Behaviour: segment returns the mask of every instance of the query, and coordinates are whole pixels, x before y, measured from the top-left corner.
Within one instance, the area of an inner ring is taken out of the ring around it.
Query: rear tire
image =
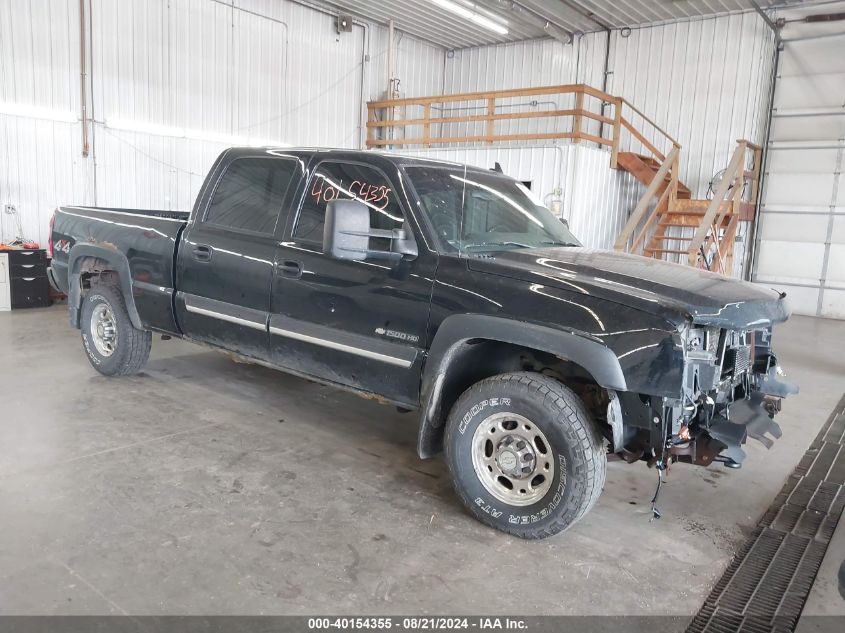
[[[103,375],[112,376],[137,374],[148,361],[151,348],[152,336],[151,332],[135,328],[130,319],[122,293],[117,285],[109,281],[101,281],[94,283],[84,299],[81,311],[81,328],[83,344],[89,360],[94,368]]]
[[[455,489],[470,513],[481,522],[502,531],[527,539],[546,538],[567,529],[585,515],[596,502],[604,485],[606,473],[606,454],[603,441],[580,398],[570,389],[552,378],[531,371],[498,375],[481,381],[464,392],[450,412],[445,433],[445,453]]]

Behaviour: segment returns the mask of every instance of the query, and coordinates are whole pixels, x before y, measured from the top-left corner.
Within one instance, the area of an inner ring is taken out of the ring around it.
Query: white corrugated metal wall
[[[387,28],[357,23],[352,33],[336,34],[334,15],[285,0],[86,0],[90,19],[90,78],[93,123],[91,156],[82,158],[79,91],[79,14],[76,0],[7,0],[0,5],[0,102],[24,107],[23,117],[0,113],[0,203],[18,209],[25,235],[44,241],[47,221],[55,205],[66,203],[188,209],[210,163],[231,140],[199,140],[115,128],[106,124],[115,120],[201,131],[204,138],[214,134],[298,144],[357,147],[362,137],[363,100],[382,97],[387,83]],[[607,91],[630,99],[684,145],[682,176],[698,195],[705,194],[710,175],[726,163],[736,137],[760,141],[772,40],[760,17],[750,13],[634,29],[628,38],[616,31],[583,35],[570,47],[550,39],[449,51],[398,33],[396,67],[402,96],[580,82],[602,87],[608,42],[610,47]],[[637,188],[607,168],[606,152],[583,147],[566,151],[561,178],[566,213],[587,243],[607,247],[612,239],[607,229],[635,205]],[[3,214],[3,238],[15,236],[17,215]],[[57,121],[32,118],[32,107],[46,108]],[[540,183],[547,178],[534,172],[518,176]],[[531,154],[519,164],[533,164]]]
[[[43,0],[36,2],[8,1],[0,2],[0,240],[10,240],[20,234],[43,241],[49,219],[55,206],[68,200],[87,201],[93,198],[92,163],[82,157],[81,125],[76,121],[79,110],[79,17],[77,4],[63,0]],[[21,116],[12,116],[2,112],[16,112]]]
[[[754,11],[717,17],[635,28],[625,37],[620,30],[587,34],[579,38],[575,46],[566,46],[554,40],[541,40],[453,51],[446,58],[445,93],[585,82],[599,88],[603,86],[604,59],[609,41],[607,92],[627,99],[683,145],[681,175],[696,197],[705,197],[712,174],[726,166],[738,138],[761,142],[767,113],[767,97],[774,51],[774,37],[764,22]],[[510,129],[505,122],[497,129],[503,133],[521,131],[529,123],[523,120],[512,123]],[[522,108],[547,109],[545,104],[538,102]]]
[[[681,178],[697,197],[705,197],[712,174],[727,166],[737,139],[744,138],[757,143],[762,143],[768,108],[767,102],[774,55],[774,36],[762,19],[753,12],[633,29],[627,38],[616,31],[611,39],[609,69],[608,92],[626,98],[681,143]]]
[[[618,30],[583,35],[571,47],[549,39],[467,49],[446,53],[444,93],[454,93],[582,82],[603,88],[605,56],[608,64],[606,92],[628,99],[682,145],[681,177],[697,197],[705,197],[712,174],[726,166],[738,138],[762,142],[768,106],[767,99],[775,39],[763,20],[754,12],[636,28],[625,36]],[[611,172],[608,151],[582,144],[563,162],[565,212],[573,227],[588,245],[609,248],[628,213],[634,208],[642,190],[628,174]],[[575,98],[563,96],[552,102],[529,98],[514,99],[507,105],[523,111],[573,107]],[[548,131],[558,123],[550,120],[497,122],[498,133],[522,133],[530,131]],[[739,274],[744,260],[745,227],[737,243],[735,274]],[[516,158],[519,149],[512,149],[509,160],[514,165],[530,164],[536,149],[525,149],[527,159]],[[482,133],[468,127],[472,124],[453,124],[453,133]],[[623,146],[639,149],[630,137],[623,137]],[[598,134],[598,123],[590,122],[589,132]],[[426,155],[449,155],[435,148]],[[641,126],[648,138],[655,139],[646,126]],[[524,173],[513,173],[530,180]]]
[[[334,15],[286,0],[87,0],[90,110],[93,119],[91,153],[83,158],[80,116],[80,17],[78,0],[5,0],[0,3],[0,205],[14,207],[16,214],[0,214],[1,239],[10,240],[20,234],[44,243],[52,210],[60,204],[91,204],[145,208],[189,209],[208,168],[222,149],[234,143],[230,137],[295,145],[360,147],[366,100],[382,96],[387,82],[387,28],[358,22],[351,33],[337,34]],[[403,91],[409,95],[442,92],[444,50],[400,34],[396,61]],[[174,128],[189,129],[204,139],[174,137]]]

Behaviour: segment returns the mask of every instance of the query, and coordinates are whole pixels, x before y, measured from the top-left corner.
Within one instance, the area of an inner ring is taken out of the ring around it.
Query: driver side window
[[[403,227],[404,221],[400,206],[390,183],[380,171],[369,166],[350,163],[324,162],[317,167],[308,184],[297,221],[293,231],[295,241],[322,244],[327,204],[334,200],[358,200],[366,204],[370,212],[370,228],[390,230]]]

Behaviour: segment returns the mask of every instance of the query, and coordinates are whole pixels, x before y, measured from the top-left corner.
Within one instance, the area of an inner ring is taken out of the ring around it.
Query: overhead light
[[[76,123],[78,120],[77,116],[71,111],[60,110],[48,108],[38,107],[27,104],[0,102],[0,114],[61,122]]]
[[[508,29],[502,24],[488,18],[474,10],[475,5],[471,5],[473,9],[449,0],[432,0],[435,4],[479,25],[502,35],[508,35]]]
[[[131,119],[113,118],[108,118],[105,123],[108,128],[153,135],[202,141],[234,146],[241,145],[247,145],[255,147],[266,146],[289,147],[289,144],[269,140],[210,131],[163,125]]]

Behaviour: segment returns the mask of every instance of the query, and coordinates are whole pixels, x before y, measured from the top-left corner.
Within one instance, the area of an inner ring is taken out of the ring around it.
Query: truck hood
[[[467,259],[468,269],[554,287],[581,294],[595,296],[662,316],[677,324],[691,318],[696,323],[733,329],[747,329],[762,328],[787,319],[791,311],[784,295],[774,290],[696,268],[619,252],[566,247],[542,249],[518,249]]]

